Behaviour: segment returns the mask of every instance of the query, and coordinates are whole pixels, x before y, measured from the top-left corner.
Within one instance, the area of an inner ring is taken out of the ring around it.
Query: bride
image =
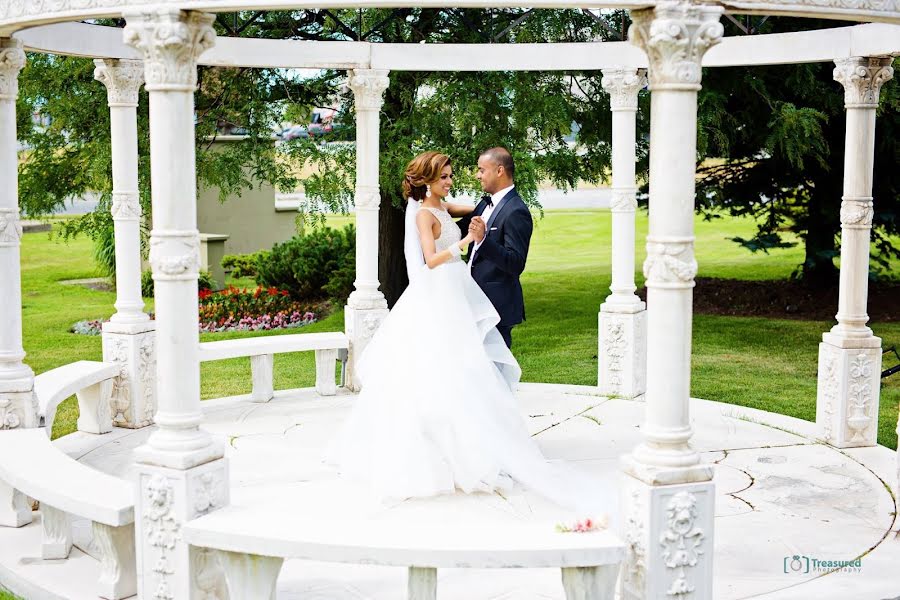
[[[597,514],[608,509],[600,496],[605,493],[590,478],[547,461],[527,431],[514,394],[522,370],[494,326],[500,321],[497,311],[470,275],[459,255],[473,240],[471,233],[464,238],[452,217],[470,214],[472,207],[445,203],[454,179],[450,157],[436,152],[424,152],[409,163],[402,186],[408,198],[405,250],[410,283],[366,348],[358,367],[362,388],[350,416],[330,449],[329,458],[344,476],[367,484],[379,499],[392,500],[465,492],[505,492],[519,484],[564,507]]]

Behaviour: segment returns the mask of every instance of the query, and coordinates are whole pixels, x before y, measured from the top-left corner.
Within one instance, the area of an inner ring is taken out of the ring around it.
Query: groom
[[[523,292],[519,278],[525,267],[533,225],[530,212],[514,187],[514,161],[509,151],[501,146],[485,150],[479,157],[477,175],[485,195],[476,207],[471,218],[462,220],[460,225],[464,232],[466,227],[474,234],[475,240],[468,250],[470,273],[492,303],[501,317],[497,329],[508,347],[512,346],[511,329],[525,319]]]

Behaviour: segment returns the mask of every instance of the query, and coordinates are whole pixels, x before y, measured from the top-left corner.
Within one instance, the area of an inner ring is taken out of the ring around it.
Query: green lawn
[[[544,219],[537,221],[527,270],[523,278],[529,320],[515,330],[515,352],[523,367],[523,380],[594,385],[597,377],[597,309],[607,293],[610,280],[610,212],[601,210],[548,211]],[[694,321],[692,395],[773,411],[809,420],[814,420],[817,349],[821,336],[833,323],[696,315]],[[114,294],[58,284],[58,280],[95,277],[88,241],[81,239],[64,244],[49,239],[46,234],[30,234],[23,238],[24,337],[28,363],[38,372],[79,359],[100,359],[100,338],[67,333],[72,323],[80,319],[107,317],[113,312]],[[697,219],[697,253],[701,276],[766,280],[786,278],[802,259],[802,249],[794,248],[754,256],[727,240],[737,235],[749,236],[754,228],[752,221],[722,218],[708,223]],[[203,399],[250,392],[249,362],[244,358],[202,365],[202,395]],[[313,385],[314,380],[313,353],[276,356],[276,387],[283,388]],[[900,375],[885,381],[881,396],[879,443],[895,448]],[[76,405],[72,399],[60,409],[53,435],[61,435],[74,429]],[[872,323],[873,330],[884,339],[884,347],[900,343],[900,323]],[[343,315],[340,311],[302,331],[341,330]],[[643,240],[647,225],[645,214],[638,214],[638,271],[643,259]],[[204,334],[203,340],[254,335],[258,333]],[[351,218],[338,217],[329,222],[337,226]],[[269,332],[271,336],[297,331]],[[637,272],[638,286],[644,280]]]

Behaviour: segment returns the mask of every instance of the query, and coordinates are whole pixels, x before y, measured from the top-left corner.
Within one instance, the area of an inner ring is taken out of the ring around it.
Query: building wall
[[[199,188],[197,194],[197,220],[200,233],[209,234],[224,234],[230,236],[225,243],[225,254],[238,254],[254,252],[261,249],[270,249],[274,243],[283,241],[296,234],[295,219],[298,215],[297,210],[275,211],[275,190],[271,185],[254,185],[252,190],[243,190],[240,196],[234,195],[228,197],[224,202],[219,202],[219,188]],[[215,141],[212,148],[231,143],[239,143],[242,138],[238,136],[224,136]]]

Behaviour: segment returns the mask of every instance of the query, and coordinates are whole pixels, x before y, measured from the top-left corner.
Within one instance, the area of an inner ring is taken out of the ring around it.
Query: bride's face
[[[442,199],[449,195],[450,190],[452,186],[453,177],[452,168],[449,164],[443,168],[443,169],[439,178],[431,184],[430,183],[432,194]]]

